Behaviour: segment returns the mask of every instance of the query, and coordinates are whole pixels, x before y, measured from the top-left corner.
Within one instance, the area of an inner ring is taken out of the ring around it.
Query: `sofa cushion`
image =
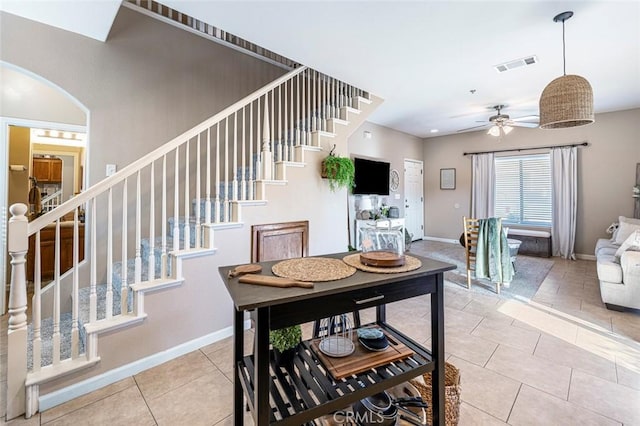
[[[640,229],[640,219],[627,218],[623,216],[620,216],[619,219],[620,224],[616,235],[615,242],[617,244],[621,244],[635,231]]]
[[[614,283],[622,283],[622,268],[620,264],[619,258],[614,255],[601,255],[603,254],[597,256],[597,272],[599,280]]]
[[[627,239],[622,243],[615,253],[615,256],[620,257],[625,251],[629,250],[636,251],[640,251],[640,229],[631,233]]]
[[[611,240],[602,238],[597,240],[595,250],[595,254],[597,257],[600,253],[605,254],[609,254],[614,255],[617,250],[620,246],[616,244]]]

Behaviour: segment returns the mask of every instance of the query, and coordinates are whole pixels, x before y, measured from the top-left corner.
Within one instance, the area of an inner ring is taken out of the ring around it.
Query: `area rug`
[[[522,255],[518,255],[516,261],[516,271],[514,278],[509,287],[502,287],[500,295],[507,298],[531,299],[535,294],[553,265],[553,260]],[[467,284],[466,275],[466,260],[464,248],[458,244],[424,240],[413,242],[410,247],[410,253],[442,261],[456,265],[457,269],[445,273],[445,280],[465,288]],[[487,280],[478,280],[472,277],[471,291],[495,295],[495,284]]]

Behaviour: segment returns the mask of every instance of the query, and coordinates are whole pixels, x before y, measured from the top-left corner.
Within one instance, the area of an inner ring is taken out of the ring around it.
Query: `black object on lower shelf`
[[[301,425],[329,412],[341,409],[375,392],[379,392],[425,373],[433,371],[434,367],[430,351],[386,324],[377,324],[392,336],[413,350],[414,354],[409,357],[339,380],[333,378],[312,350],[309,341],[302,342],[292,368],[283,368],[277,367],[271,355],[270,372],[272,382],[270,388],[271,406],[270,423],[281,425]],[[248,397],[248,402],[253,408],[254,400],[254,359],[252,354],[244,357],[239,366],[242,387]]]

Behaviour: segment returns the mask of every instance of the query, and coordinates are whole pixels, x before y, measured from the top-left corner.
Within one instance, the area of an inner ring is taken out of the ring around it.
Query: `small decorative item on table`
[[[365,265],[377,267],[395,267],[404,265],[405,261],[404,251],[403,236],[399,229],[389,228],[383,228],[376,226],[363,230],[362,251],[360,258],[360,262]]]

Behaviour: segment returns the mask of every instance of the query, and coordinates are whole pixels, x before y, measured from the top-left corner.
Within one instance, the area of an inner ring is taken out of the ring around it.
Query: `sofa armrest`
[[[621,255],[620,262],[622,267],[623,275],[623,282],[626,284],[635,284],[640,285],[640,251],[635,251],[627,250]]]

